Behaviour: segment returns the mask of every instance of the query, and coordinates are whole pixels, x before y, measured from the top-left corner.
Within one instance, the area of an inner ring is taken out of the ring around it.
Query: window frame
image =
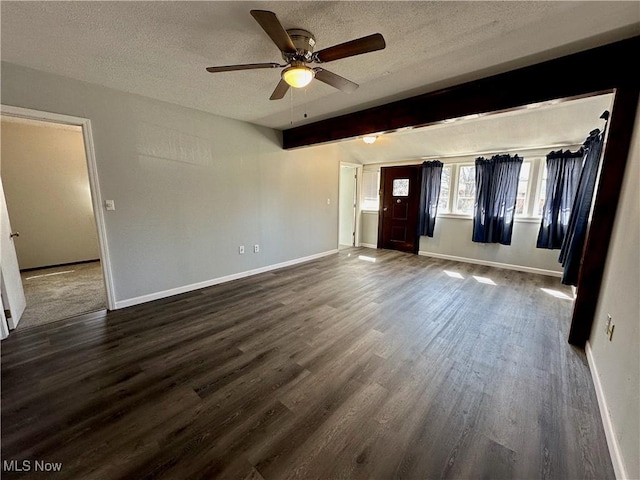
[[[380,170],[364,170],[362,174],[363,182],[361,191],[360,204],[361,205],[360,210],[367,212],[379,212],[380,208]],[[375,175],[376,179],[376,190],[377,208],[371,208],[366,199],[366,190],[365,179],[367,174],[371,174]]]
[[[465,217],[472,218],[474,213],[473,210],[469,213],[459,211],[458,207],[459,195],[459,186],[461,167],[472,167],[474,171],[474,179],[475,177],[475,162],[460,162],[455,164],[456,168],[456,172],[455,179],[454,200],[452,213],[459,217]],[[474,193],[473,197],[475,206],[475,183],[474,186]]]
[[[538,206],[543,196],[542,188],[544,180],[549,180],[547,179],[543,179],[544,173],[546,169],[546,158],[541,161],[539,168],[536,188],[536,192],[535,201],[532,210],[532,217],[542,218],[542,212],[538,215]],[[546,188],[546,181],[545,183],[545,190]],[[546,198],[546,191],[544,195]],[[546,176],[548,177],[548,172]]]
[[[546,156],[539,154],[528,157],[523,163],[530,163],[529,177],[525,197],[525,201],[523,209],[523,213],[514,215],[514,221],[536,223],[540,221],[542,215],[538,215],[536,207],[539,201],[541,194],[542,173],[546,164]],[[473,218],[473,212],[469,213],[460,212],[457,210],[458,202],[458,192],[460,173],[460,168],[464,166],[471,166],[475,168],[475,162],[464,161],[462,162],[451,162],[444,165],[451,168],[449,189],[448,210],[445,212],[439,210],[437,215],[446,218],[462,218],[469,219]]]
[[[523,209],[522,213],[515,213],[513,218],[527,218],[531,217],[531,200],[532,186],[534,182],[532,182],[535,172],[534,168],[536,159],[528,159],[523,161],[523,166],[525,164],[529,164],[529,177],[527,181],[527,184],[524,198]]]
[[[451,214],[452,200],[453,197],[452,192],[451,184],[454,177],[455,164],[451,163],[452,164],[443,164],[443,174],[445,169],[449,169],[449,194],[447,198],[446,210],[442,211],[438,207],[437,217],[441,214]],[[440,195],[442,192],[442,187],[440,190]],[[440,203],[440,197],[437,202]],[[441,182],[441,188],[442,186],[442,180]]]

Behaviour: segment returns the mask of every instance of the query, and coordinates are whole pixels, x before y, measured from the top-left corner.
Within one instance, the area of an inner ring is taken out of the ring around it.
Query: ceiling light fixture
[[[377,140],[377,136],[365,136],[361,139],[367,144],[372,144]]]
[[[303,62],[294,62],[282,71],[282,78],[289,86],[296,88],[301,88],[308,85],[314,77],[315,71],[309,67],[305,66]]]

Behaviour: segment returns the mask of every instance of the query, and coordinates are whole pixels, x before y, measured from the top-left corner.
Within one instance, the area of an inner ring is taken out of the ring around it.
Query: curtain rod
[[[501,150],[492,150],[480,152],[473,152],[460,154],[440,155],[424,156],[401,160],[395,161],[389,161],[374,163],[362,164],[366,166],[382,167],[380,166],[407,165],[421,163],[424,161],[461,158],[468,157],[474,157],[490,155],[495,155],[507,153],[518,153],[539,150],[546,150],[550,151],[560,149],[574,149],[582,147],[582,143],[578,144],[554,144],[531,147],[517,148]]]

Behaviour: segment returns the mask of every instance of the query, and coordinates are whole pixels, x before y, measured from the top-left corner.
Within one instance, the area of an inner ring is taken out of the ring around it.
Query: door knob
[[[19,232],[11,232],[10,234],[10,238],[17,237],[19,237]]]
[[[385,207],[384,206],[383,211],[387,211],[387,207]]]

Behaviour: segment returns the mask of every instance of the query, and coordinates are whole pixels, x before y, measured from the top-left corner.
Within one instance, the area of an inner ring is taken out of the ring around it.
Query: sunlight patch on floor
[[[574,299],[570,296],[564,293],[557,290],[545,288],[541,288],[541,290],[548,294],[557,298],[569,300],[573,300]]]
[[[29,280],[38,278],[47,277],[51,276],[64,274],[71,273],[75,272],[75,270],[67,270],[69,271],[64,271],[51,273],[39,275],[28,277],[27,276],[25,280]]]
[[[494,285],[495,287],[496,283],[494,281],[487,277],[477,276],[473,276],[473,277],[477,282],[490,285]]]
[[[444,273],[450,277],[455,278],[464,279],[464,277],[460,274],[461,273],[444,270],[443,271]]]

